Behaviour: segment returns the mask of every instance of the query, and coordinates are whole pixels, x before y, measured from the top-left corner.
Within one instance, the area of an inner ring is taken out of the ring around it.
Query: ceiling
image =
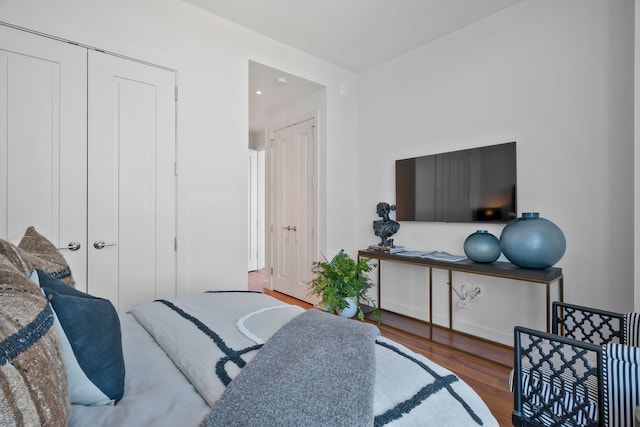
[[[264,65],[251,61],[249,61],[249,132],[262,132],[270,121],[268,116],[270,112],[277,111],[288,105],[293,104],[324,88],[324,86]],[[261,94],[255,94],[259,90]]]
[[[396,57],[517,3],[522,0],[251,0],[182,0],[202,9],[355,73],[359,73]],[[251,62],[249,73],[250,132],[261,132],[264,128],[268,112],[303,98],[322,87],[314,83],[266,66]],[[284,85],[275,83],[278,77],[285,77],[288,82]],[[256,90],[262,90],[262,95],[255,95]]]
[[[209,12],[346,69],[359,73],[479,20],[523,0],[267,0],[183,0]]]

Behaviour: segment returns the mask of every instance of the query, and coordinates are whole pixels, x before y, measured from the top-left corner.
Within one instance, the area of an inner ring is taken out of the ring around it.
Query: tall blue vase
[[[522,217],[512,221],[505,226],[500,237],[500,244],[502,252],[510,262],[522,268],[543,269],[552,266],[560,260],[564,254],[566,247],[566,239],[560,228],[549,220],[539,217],[539,213],[535,212],[522,213]]]
[[[476,232],[470,235],[465,239],[463,247],[466,256],[471,260],[478,263],[493,263],[498,259],[501,253],[500,243],[497,237],[487,232],[487,230],[477,230]]]

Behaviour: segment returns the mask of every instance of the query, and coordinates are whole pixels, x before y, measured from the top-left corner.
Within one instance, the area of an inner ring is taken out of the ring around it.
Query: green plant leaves
[[[312,271],[317,277],[309,282],[310,290],[309,295],[318,295],[321,299],[320,305],[324,306],[328,311],[336,313],[348,307],[349,303],[346,299],[352,297],[357,297],[359,301],[375,307],[372,300],[368,297],[367,292],[373,285],[367,274],[372,268],[370,259],[362,258],[355,262],[346,252],[342,250],[329,261],[317,261],[313,263]],[[359,306],[357,315],[360,320],[364,320],[364,313]]]

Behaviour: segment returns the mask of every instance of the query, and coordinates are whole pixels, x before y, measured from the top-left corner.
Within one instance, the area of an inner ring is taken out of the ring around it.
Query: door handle
[[[292,226],[291,229],[291,231],[297,231],[297,230],[296,226]]]
[[[289,231],[297,231],[297,230],[296,226],[285,226],[287,227],[283,227],[281,228]]]
[[[117,244],[115,243],[106,243],[102,240],[98,240],[94,242],[93,245],[95,249],[101,249],[105,247],[106,246],[113,246]]]
[[[289,230],[287,231],[291,230],[291,227],[290,226],[285,226],[287,227],[282,227],[282,229]]]
[[[71,241],[73,242],[69,242],[68,245],[63,247],[59,247],[58,249],[67,249],[71,251],[76,251],[80,249],[81,248],[81,244],[79,242],[75,242]]]

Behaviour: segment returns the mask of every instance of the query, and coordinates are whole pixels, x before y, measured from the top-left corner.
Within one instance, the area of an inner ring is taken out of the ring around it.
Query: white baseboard
[[[470,323],[454,320],[452,325],[454,331],[460,332],[513,347],[513,335],[512,331],[502,331],[478,324],[474,323]],[[419,320],[429,322],[429,317],[428,310],[420,310],[400,304],[387,302],[380,308],[389,311]],[[440,315],[434,313],[433,318],[433,324],[447,328],[449,327],[449,321],[448,316]]]
[[[513,346],[513,331],[500,331],[479,325],[456,321],[453,322],[453,327],[455,331],[462,332],[470,335],[475,336],[495,342],[510,346]]]
[[[427,310],[418,310],[414,308],[405,306],[400,304],[390,303],[386,302],[379,308],[420,320],[428,322],[429,319]]]

